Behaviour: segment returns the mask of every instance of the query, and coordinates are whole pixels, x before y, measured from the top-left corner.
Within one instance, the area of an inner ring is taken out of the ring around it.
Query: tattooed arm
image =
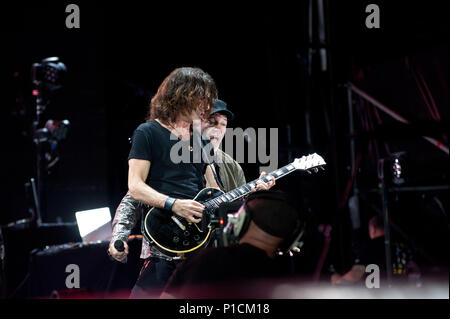
[[[116,211],[114,219],[112,224],[113,228],[112,238],[109,247],[109,252],[111,256],[115,259],[119,261],[124,259],[128,253],[128,248],[127,241],[130,234],[132,230],[136,224],[139,217],[140,217],[142,205],[144,205],[139,201],[132,198],[129,192],[128,192],[121,201]],[[114,243],[116,240],[120,240],[124,242],[125,251],[121,252],[117,251],[114,247]]]

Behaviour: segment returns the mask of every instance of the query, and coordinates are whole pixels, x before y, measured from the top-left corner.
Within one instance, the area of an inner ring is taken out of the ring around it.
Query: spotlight
[[[391,164],[392,162],[392,181],[395,185],[399,186],[403,184],[405,182],[404,175],[404,167],[402,169],[402,166],[404,166],[404,157],[405,152],[400,152],[398,153],[394,153],[392,159]]]
[[[61,121],[51,119],[46,122],[45,127],[51,135],[52,139],[56,141],[60,141],[66,138],[70,126],[70,122],[66,119]]]
[[[80,235],[84,243],[88,242],[105,241],[110,240],[112,232],[111,219],[110,209],[107,207],[102,207],[104,208],[90,209],[91,210],[77,211],[75,214]]]
[[[34,85],[35,85],[40,89],[45,88],[51,91],[57,90],[62,87],[64,76],[67,70],[65,64],[60,61],[58,57],[51,57],[44,59],[39,63],[34,63],[32,66],[32,80]]]

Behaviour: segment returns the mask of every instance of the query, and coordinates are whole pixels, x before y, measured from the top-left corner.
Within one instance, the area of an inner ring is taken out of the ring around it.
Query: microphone
[[[114,245],[115,249],[119,251],[119,252],[123,252],[125,249],[123,241],[119,240],[116,240],[114,243]]]
[[[122,252],[125,250],[124,243],[122,240],[115,240],[114,245],[114,247],[117,251]],[[127,257],[126,257],[119,261],[122,263],[126,263],[127,261]],[[115,260],[111,255],[110,254],[110,259],[113,260]],[[109,250],[108,253],[109,255]]]

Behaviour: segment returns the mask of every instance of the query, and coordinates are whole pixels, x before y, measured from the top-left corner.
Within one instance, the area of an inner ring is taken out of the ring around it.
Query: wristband
[[[165,202],[164,207],[165,211],[166,210],[172,211],[172,208],[176,199],[171,197],[168,197]]]

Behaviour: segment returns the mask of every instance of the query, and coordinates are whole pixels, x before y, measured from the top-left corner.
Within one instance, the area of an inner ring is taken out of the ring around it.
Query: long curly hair
[[[199,68],[183,67],[174,70],[166,77],[159,87],[157,92],[151,100],[147,120],[158,119],[164,123],[173,122],[178,115],[189,115],[200,106],[205,107],[205,117],[207,118],[213,104],[213,100],[217,98],[217,91],[215,83],[211,76]],[[208,110],[205,106],[209,106]]]

